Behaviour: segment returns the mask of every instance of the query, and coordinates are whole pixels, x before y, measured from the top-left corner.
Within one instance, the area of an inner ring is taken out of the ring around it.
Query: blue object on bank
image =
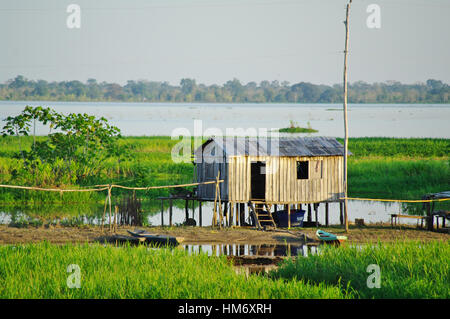
[[[290,216],[291,223],[291,227],[303,227],[303,223],[304,217],[306,211],[304,210],[291,209]],[[288,211],[286,210],[281,210],[274,213],[273,212],[273,217],[275,222],[277,225],[277,227],[288,227]]]

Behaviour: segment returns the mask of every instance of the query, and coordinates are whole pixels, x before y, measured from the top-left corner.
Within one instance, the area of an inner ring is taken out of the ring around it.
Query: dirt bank
[[[307,228],[295,230],[258,231],[254,229],[240,228],[224,229],[220,230],[207,227],[174,227],[170,228],[152,227],[138,227],[152,233],[169,235],[184,238],[184,243],[231,243],[266,244],[304,242],[304,233],[308,236],[310,242],[316,241],[315,228]],[[0,225],[0,244],[14,244],[36,242],[46,240],[52,243],[83,242],[93,242],[109,234],[106,227],[103,232],[100,227],[93,226],[71,227],[38,227],[18,228]],[[385,242],[392,242],[398,240],[450,240],[450,235],[446,233],[431,232],[411,227],[392,228],[386,225],[374,225],[361,228],[351,227],[347,236],[350,242],[359,243],[375,242],[379,240]],[[344,234],[344,230],[339,227],[330,227],[322,229],[338,234]],[[117,234],[128,235],[127,230],[134,230],[136,227],[119,227]]]

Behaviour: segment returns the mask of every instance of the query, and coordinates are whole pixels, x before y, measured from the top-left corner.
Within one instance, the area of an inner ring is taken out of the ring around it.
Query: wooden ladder
[[[259,201],[250,201],[248,205],[249,205],[251,214],[253,217],[255,221],[256,227],[260,230],[267,227],[267,226],[271,227],[276,228],[276,225],[271,213],[270,212],[270,206],[268,206],[265,202]],[[263,210],[265,205],[267,210]]]

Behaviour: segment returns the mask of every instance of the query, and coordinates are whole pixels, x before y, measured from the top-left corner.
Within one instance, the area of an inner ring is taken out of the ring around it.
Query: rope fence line
[[[106,212],[109,205],[109,230],[111,231],[113,226],[115,231],[117,228],[116,220],[117,206],[114,216],[114,227],[111,223],[112,215],[112,210],[111,193],[113,188],[119,188],[129,190],[148,190],[153,189],[174,188],[196,186],[201,185],[216,184],[216,193],[219,188],[218,185],[225,181],[218,178],[213,181],[204,182],[184,184],[172,185],[154,186],[142,187],[129,187],[120,185],[112,184],[99,185],[89,186],[92,188],[84,189],[71,189],[49,188],[34,187],[26,186],[8,185],[0,184],[0,188],[7,188],[28,190],[43,191],[49,191],[58,192],[61,194],[64,192],[94,192],[107,191],[104,206],[104,211],[102,217],[102,222],[101,227],[103,229]]]
[[[114,188],[120,188],[130,190],[146,190],[153,189],[172,188],[185,187],[201,185],[221,183],[225,180],[220,180],[218,181],[212,181],[206,182],[185,184],[173,185],[154,186],[144,187],[129,187],[120,185],[112,184],[98,185],[90,186],[95,188],[83,189],[72,189],[50,188],[46,188],[26,186],[6,185],[0,184],[0,188],[9,188],[30,190],[43,191],[66,192],[85,192],[102,191]]]
[[[8,188],[41,191],[50,191],[63,193],[66,192],[94,192],[107,191],[104,206],[104,211],[102,217],[102,230],[103,228],[107,208],[109,205],[109,227],[110,231],[113,226],[115,231],[117,226],[116,221],[116,215],[114,215],[114,226],[111,225],[112,213],[111,193],[113,188],[119,188],[129,190],[148,190],[152,189],[175,188],[195,186],[202,185],[215,184],[216,189],[215,194],[214,206],[213,225],[217,223],[217,204],[219,204],[219,214],[220,222],[218,223],[219,229],[223,219],[223,211],[222,213],[220,190],[219,184],[223,182],[220,178],[220,171],[215,180],[206,182],[171,185],[140,187],[131,187],[114,184],[108,184],[89,186],[91,188],[83,189],[71,189],[49,188],[45,188],[28,186],[8,185],[0,184],[0,188]],[[382,199],[347,197],[342,197],[338,200],[350,200],[371,201],[390,202],[413,203],[426,203],[448,201],[450,198],[423,199],[419,200]],[[116,214],[117,212],[117,205],[116,207]]]
[[[216,181],[217,180],[213,181],[197,183],[184,184],[176,185],[169,185],[159,186],[139,187],[130,187],[119,185],[112,184],[110,188],[119,188],[131,190],[144,190],[155,189],[170,188],[187,187],[200,185],[215,184],[224,182],[224,180],[220,180]]]
[[[99,191],[103,191],[108,189],[108,187],[99,188],[81,189],[70,189],[50,188],[46,188],[34,187],[24,186],[8,185],[4,185],[0,184],[0,188],[9,188],[20,189],[31,190],[44,191],[65,192],[88,192]]]

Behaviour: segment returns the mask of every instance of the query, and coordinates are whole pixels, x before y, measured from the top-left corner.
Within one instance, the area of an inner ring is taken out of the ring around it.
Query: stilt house
[[[194,155],[196,168],[197,182],[214,181],[219,173],[221,179],[225,181],[220,184],[221,200],[227,202],[236,203],[263,202],[269,204],[294,204],[328,202],[338,201],[343,195],[343,167],[344,147],[335,138],[327,137],[266,138],[246,137],[215,137],[208,140],[196,150]],[[197,199],[205,201],[215,200],[215,184],[198,186],[197,193]]]

